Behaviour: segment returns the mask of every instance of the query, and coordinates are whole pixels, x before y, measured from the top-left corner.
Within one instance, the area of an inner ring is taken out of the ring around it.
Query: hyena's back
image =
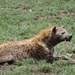
[[[29,44],[26,44],[29,42],[25,41],[20,41],[18,42],[11,42],[5,43],[0,45],[0,63],[12,61],[24,59],[29,57],[29,54],[26,53],[28,53],[27,50],[29,48]]]
[[[41,45],[39,45],[36,41],[32,41],[32,39],[28,39],[30,40],[26,40],[15,42],[11,42],[5,43],[1,45],[0,46],[0,63],[12,61],[22,60],[28,58],[32,57],[38,59],[42,59],[45,55],[46,53]],[[40,50],[41,50],[41,51],[40,52]]]

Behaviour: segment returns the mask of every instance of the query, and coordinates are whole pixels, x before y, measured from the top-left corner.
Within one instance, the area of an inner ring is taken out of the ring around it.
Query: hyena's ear
[[[66,28],[63,26],[61,26],[61,28]]]
[[[54,38],[55,36],[56,31],[56,27],[53,27],[51,37]]]
[[[52,30],[52,33],[55,34],[56,32],[56,28],[55,26]]]

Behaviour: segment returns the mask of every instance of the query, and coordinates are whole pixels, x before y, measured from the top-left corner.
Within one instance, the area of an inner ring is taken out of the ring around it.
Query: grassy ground
[[[68,31],[73,34],[73,37],[71,42],[63,43],[60,44],[55,47],[55,51],[54,55],[56,56],[65,54],[71,54],[73,58],[75,58],[75,54],[72,52],[75,52],[75,20],[75,1],[73,0],[0,0],[0,43],[8,41],[16,40],[20,40],[25,39],[32,37],[37,34],[40,30],[51,27],[51,26],[55,25],[60,26],[64,25],[67,30]],[[32,59],[28,59],[26,60],[17,62],[12,65],[5,66],[7,65],[0,66],[0,75],[74,75],[75,73],[75,65],[71,64],[70,65],[70,61],[62,61],[64,60],[57,61],[52,64],[46,63],[46,61],[45,60],[39,61],[35,61]]]

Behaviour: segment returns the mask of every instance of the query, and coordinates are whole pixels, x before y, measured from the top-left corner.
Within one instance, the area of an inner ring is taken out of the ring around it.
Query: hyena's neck
[[[48,39],[46,42],[47,45],[49,46],[53,46],[53,47],[57,45],[57,44],[61,42],[57,37],[57,39],[51,38],[52,39]]]

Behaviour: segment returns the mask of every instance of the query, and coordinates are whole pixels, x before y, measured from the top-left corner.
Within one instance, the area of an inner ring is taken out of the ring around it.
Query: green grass
[[[71,51],[74,51],[75,49],[75,17],[75,1],[73,0],[0,0],[0,43],[8,41],[17,40],[21,40],[33,37],[35,35],[41,30],[47,28],[48,28],[55,25],[60,26],[64,25],[68,32],[72,33],[73,35],[72,41],[70,42],[65,43],[61,43],[55,47],[55,51],[54,56],[56,56],[66,54],[72,54],[75,58],[75,54]],[[12,65],[8,66],[0,66],[0,75],[74,75],[75,73],[75,65],[71,64],[70,65],[70,61],[65,61],[63,60],[57,61],[52,64],[46,63],[46,60],[36,61],[32,59],[28,59],[26,60],[17,62]]]

